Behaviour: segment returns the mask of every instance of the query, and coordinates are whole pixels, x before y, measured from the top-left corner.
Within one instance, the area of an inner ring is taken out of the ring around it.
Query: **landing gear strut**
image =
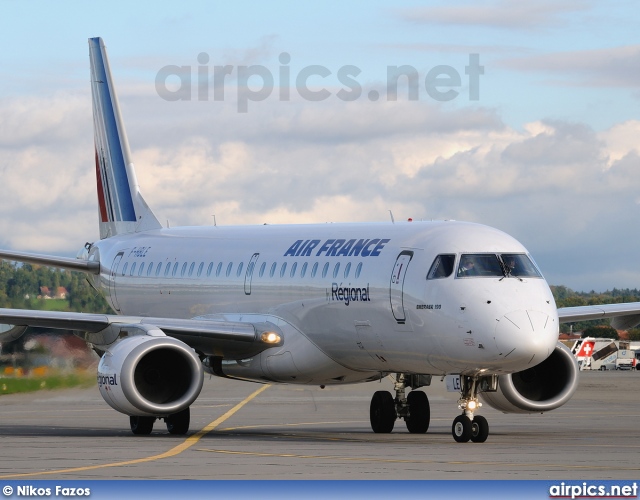
[[[482,416],[478,415],[474,415],[475,410],[482,406],[477,397],[481,385],[486,386],[486,390],[495,383],[493,378],[483,378],[464,376],[460,376],[461,388],[461,396],[458,402],[458,408],[464,412],[455,418],[452,425],[452,433],[453,437],[456,442],[485,442],[489,434],[489,426],[487,420]]]
[[[407,386],[413,389],[430,384],[430,376],[420,375],[407,375],[400,373],[396,376],[394,387],[396,394],[395,398],[387,391],[376,391],[372,398],[370,408],[370,419],[372,430],[376,433],[388,433],[392,432],[396,418],[403,418],[410,433],[427,433],[430,421],[430,408],[427,396],[424,392],[413,390],[405,397],[405,390]]]

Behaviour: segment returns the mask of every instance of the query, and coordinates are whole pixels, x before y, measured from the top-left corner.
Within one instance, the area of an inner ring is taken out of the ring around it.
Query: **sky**
[[[87,242],[98,238],[87,38],[104,38],[142,193],[160,219],[174,225],[200,225],[218,225],[388,221],[390,209],[396,220],[467,220],[493,226],[514,236],[528,248],[549,283],[581,291],[640,288],[640,223],[640,43],[636,34],[640,18],[635,2],[569,0],[385,2],[375,0],[346,2],[149,2],[58,2],[0,2],[0,248],[72,256]]]

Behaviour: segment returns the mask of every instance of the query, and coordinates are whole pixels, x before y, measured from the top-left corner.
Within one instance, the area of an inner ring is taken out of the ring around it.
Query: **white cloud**
[[[536,72],[559,76],[555,83],[565,86],[573,86],[578,85],[596,87],[623,87],[636,89],[640,75],[640,45],[628,45],[601,49],[561,51],[538,55],[530,55],[496,61],[496,65],[524,72]]]
[[[628,262],[606,258],[620,237],[630,249],[636,247],[637,174],[640,160],[636,138],[640,123],[631,120],[599,133],[582,124],[553,121],[531,122],[521,132],[505,126],[490,109],[452,109],[423,102],[371,103],[364,101],[346,105],[337,99],[318,103],[264,101],[248,114],[237,114],[229,103],[169,103],[140,94],[125,95],[127,124],[139,181],[145,197],[162,221],[168,218],[172,225],[212,225],[214,213],[219,224],[293,223],[389,220],[389,208],[397,219],[446,218],[487,223],[514,235],[529,248],[551,282],[579,289],[636,286],[635,277],[624,271]],[[37,102],[0,102],[0,129],[8,131],[0,145],[0,211],[0,243],[3,247],[71,255],[87,241],[96,238],[95,182],[90,117],[82,99],[72,95],[56,97],[55,106]],[[619,251],[623,258],[632,258],[626,248]]]
[[[502,0],[480,5],[475,3],[453,6],[420,7],[401,10],[401,18],[414,23],[483,26],[494,28],[529,29],[541,27],[562,25],[564,15],[582,11],[586,9],[588,4],[584,2],[567,0],[563,1],[530,1],[510,2]]]

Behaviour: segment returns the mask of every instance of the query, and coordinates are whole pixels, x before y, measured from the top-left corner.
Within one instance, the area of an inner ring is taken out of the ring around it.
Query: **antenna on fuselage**
[[[393,214],[391,210],[388,210],[391,218],[391,221],[394,225],[395,223],[395,222]]]

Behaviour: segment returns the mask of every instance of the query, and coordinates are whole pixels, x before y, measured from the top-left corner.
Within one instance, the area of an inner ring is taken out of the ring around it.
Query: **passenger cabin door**
[[[413,251],[405,250],[400,253],[397,258],[392,271],[390,282],[390,301],[392,312],[398,324],[405,324],[406,320],[406,316],[404,306],[403,294],[404,282],[407,270],[414,253]]]
[[[125,252],[119,252],[116,256],[111,267],[110,274],[110,282],[109,280],[111,302],[115,310],[119,312],[120,310],[119,304],[117,300],[116,289],[116,277],[119,266]]]
[[[259,257],[259,253],[254,253],[251,258],[248,264],[247,269],[245,274],[244,289],[245,295],[250,295],[251,293],[252,278],[254,270],[256,266],[256,263]]]

